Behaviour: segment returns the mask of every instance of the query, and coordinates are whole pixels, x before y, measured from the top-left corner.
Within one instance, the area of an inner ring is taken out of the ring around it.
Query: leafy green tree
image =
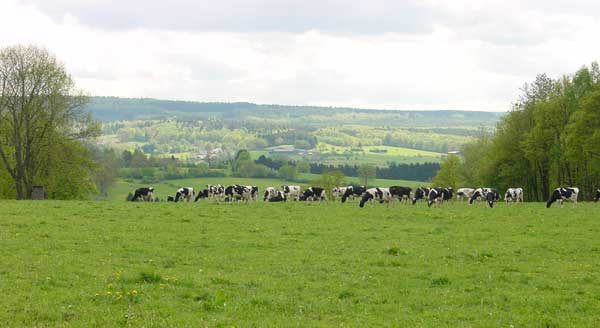
[[[461,163],[460,158],[457,156],[452,154],[447,156],[442,160],[441,164],[440,169],[437,174],[433,179],[432,183],[436,186],[448,187],[449,186],[455,189],[458,187],[461,181],[460,177]]]
[[[278,173],[279,177],[287,181],[295,181],[297,177],[297,171],[296,167],[291,165],[285,164],[279,168]]]
[[[85,148],[80,146],[80,142],[97,136],[100,131],[99,126],[84,109],[84,105],[88,102],[88,98],[75,88],[75,84],[61,63],[45,49],[29,46],[15,46],[0,49],[0,162],[9,174],[15,187],[17,199],[31,198],[32,187],[45,181],[61,181],[67,188],[87,185],[90,179],[92,169],[87,169],[90,155]],[[72,174],[61,170],[69,168],[75,170]],[[69,178],[58,176],[65,173]],[[63,147],[70,153],[68,157]],[[54,192],[47,188],[48,193]],[[82,161],[87,163],[79,163],[75,161]]]
[[[331,190],[337,186],[343,186],[347,184],[345,175],[339,171],[329,171],[331,172],[326,172],[321,175],[317,180],[313,181],[314,185],[320,186],[325,189],[329,199],[333,198],[332,197]]]
[[[299,173],[309,173],[310,171],[310,163],[307,161],[299,161],[296,166]]]
[[[358,171],[358,175],[361,179],[363,183],[364,186],[368,186],[368,184],[369,180],[375,178],[376,174],[376,167],[370,164],[363,164],[359,167]]]

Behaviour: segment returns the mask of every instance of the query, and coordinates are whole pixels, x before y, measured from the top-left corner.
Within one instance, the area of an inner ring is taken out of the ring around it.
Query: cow
[[[393,197],[392,197],[390,193],[389,188],[369,188],[364,193],[359,204],[359,208],[363,208],[368,201],[371,205],[374,201],[378,201],[380,203],[386,202],[389,203]]]
[[[559,187],[554,190],[549,199],[546,205],[549,209],[554,202],[558,201],[562,209],[563,205],[563,202],[566,200],[573,202],[573,207],[576,207],[577,203],[577,199],[579,191],[579,188],[575,187]]]
[[[347,189],[346,190],[341,199],[342,203],[345,203],[348,198],[360,197],[364,194],[366,190],[365,186],[349,186],[345,188]]]
[[[248,202],[252,200],[256,200],[256,197],[258,193],[258,188],[255,186],[232,185],[225,188],[224,194],[226,198],[226,201],[231,202],[235,200],[242,200]]]
[[[275,197],[278,192],[274,187],[267,187],[265,190],[264,194],[263,201],[267,201],[269,199],[273,197]]]
[[[139,188],[135,190],[133,197],[132,196],[131,201],[154,201],[154,188],[150,187],[142,187],[144,188]]]
[[[446,202],[452,199],[453,195],[453,190],[451,187],[445,188],[437,187],[439,188],[432,188],[429,193],[427,199],[428,197],[428,207],[429,207],[434,203],[441,205],[444,202]]]
[[[408,202],[408,198],[409,200],[412,190],[410,187],[392,186],[390,188],[389,186],[389,191],[392,197],[398,198],[401,202],[402,201]]]
[[[208,194],[208,198],[209,198],[215,201],[222,201],[225,196],[225,187],[219,184],[217,185],[207,185]]]
[[[290,199],[299,200],[299,199],[301,195],[301,186],[291,185],[289,186],[285,185],[281,187],[281,188],[287,199]]]
[[[521,188],[508,188],[506,192],[504,197],[507,204],[510,202],[523,202],[523,189]]]
[[[469,205],[472,205],[475,200],[480,199],[486,199],[487,202],[487,194],[491,192],[494,197],[494,201],[496,201],[500,200],[500,196],[499,192],[495,189],[491,188],[477,188],[469,200]],[[489,201],[488,204],[489,206]]]
[[[459,188],[457,191],[456,196],[457,194],[457,201],[461,201],[464,199],[468,200],[473,194],[475,191],[475,189],[471,188]]]
[[[308,187],[304,192],[299,198],[299,201],[317,201],[327,200],[326,190],[320,187]]]
[[[205,189],[200,192],[198,192],[197,196],[196,196],[194,201],[197,202],[199,199],[204,198],[208,198],[209,196],[209,189]]]
[[[490,208],[493,208],[494,204],[494,203],[497,199],[496,200],[496,195],[492,192],[488,192],[486,195],[486,200]]]
[[[348,187],[334,187],[331,192],[332,192],[333,199],[336,200],[341,197],[345,194]]]
[[[287,200],[286,194],[284,192],[280,191],[275,191],[275,193],[271,196],[268,199],[269,202],[286,202]]]
[[[414,196],[412,200],[412,204],[414,205],[419,200],[428,198],[431,188],[424,187],[420,187],[415,190]]]
[[[594,201],[597,202],[600,200],[600,189],[597,189],[595,194],[595,198]]]
[[[174,202],[175,200],[175,198],[174,197],[169,195],[168,197],[167,195],[167,202]]]
[[[190,187],[182,187],[177,190],[174,200],[174,202],[178,202],[180,200],[189,202],[194,198],[195,194],[194,188]]]

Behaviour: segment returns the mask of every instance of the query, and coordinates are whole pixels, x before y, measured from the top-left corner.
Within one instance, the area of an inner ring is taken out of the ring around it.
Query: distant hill
[[[160,119],[176,117],[180,119],[198,119],[212,117],[218,117],[224,119],[253,121],[292,122],[298,124],[313,126],[326,126],[334,124],[353,124],[383,126],[409,127],[466,127],[493,126],[504,113],[494,112],[450,110],[428,111],[384,110],[325,107],[269,105],[263,105],[243,102],[231,103],[217,103],[163,100],[145,98],[141,99],[109,97],[92,97],[91,101],[87,108],[95,118],[104,121],[129,120]]]

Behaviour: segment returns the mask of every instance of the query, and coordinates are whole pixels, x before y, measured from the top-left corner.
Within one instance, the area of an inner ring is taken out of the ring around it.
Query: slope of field
[[[205,327],[291,326],[499,327],[591,327],[600,326],[600,288],[598,270],[600,263],[598,208],[595,204],[582,204],[576,209],[544,208],[544,204],[499,205],[496,209],[452,203],[441,209],[424,206],[370,207],[359,210],[355,204],[248,204],[218,205],[204,202],[199,204],[46,201],[38,202],[0,202],[0,327]]]
[[[236,184],[245,185],[256,185],[262,193],[266,187],[274,187],[279,189],[283,185],[294,185],[309,186],[310,182],[318,179],[320,175],[304,173],[299,175],[299,179],[306,182],[292,182],[276,179],[238,178],[234,177],[220,178],[177,179],[173,180],[166,180],[159,183],[151,184],[130,180],[117,180],[114,187],[110,190],[107,200],[124,201],[129,193],[133,193],[135,189],[144,186],[152,185],[156,190],[156,194],[159,199],[164,200],[169,195],[174,195],[177,189],[181,187],[192,187],[198,190],[205,189],[207,184],[215,185],[219,184],[227,186]],[[400,180],[372,179],[368,184],[384,187],[395,185],[402,186],[407,186],[413,188],[420,186],[428,185],[430,183],[416,181]],[[353,177],[346,177],[347,184],[359,184],[359,178]]]

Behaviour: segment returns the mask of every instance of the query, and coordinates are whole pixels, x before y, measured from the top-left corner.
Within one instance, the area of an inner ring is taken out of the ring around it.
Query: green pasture
[[[430,327],[596,327],[600,325],[600,239],[599,206],[591,203],[547,209],[538,202],[493,208],[448,203],[442,208],[427,208],[426,204],[389,206],[379,204],[359,209],[356,202],[312,204],[286,203],[215,204],[205,201],[197,203],[165,203],[45,201],[1,201],[0,206],[0,327]]]

